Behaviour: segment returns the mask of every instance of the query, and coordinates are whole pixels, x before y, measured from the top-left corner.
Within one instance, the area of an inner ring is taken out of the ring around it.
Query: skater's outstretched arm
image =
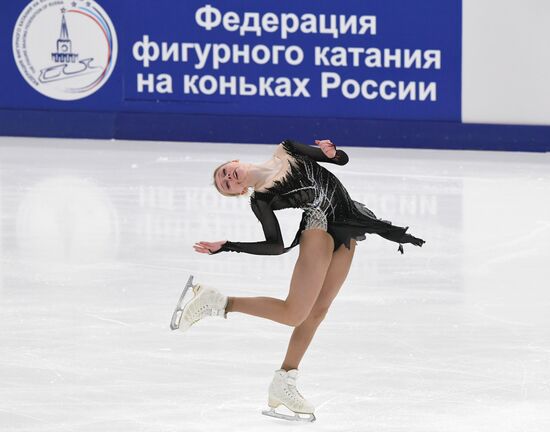
[[[279,224],[277,219],[270,205],[265,201],[251,198],[251,207],[258,220],[261,222],[266,240],[258,242],[235,242],[227,241],[217,250],[210,250],[211,254],[228,251],[237,252],[241,252],[258,255],[279,255],[289,250],[284,248],[284,244]]]
[[[344,151],[339,149],[337,151],[334,144],[329,140],[316,140],[315,143],[320,147],[315,147],[303,144],[297,141],[285,139],[282,144],[293,153],[307,156],[318,162],[325,162],[340,165],[345,165],[349,161],[349,157]]]

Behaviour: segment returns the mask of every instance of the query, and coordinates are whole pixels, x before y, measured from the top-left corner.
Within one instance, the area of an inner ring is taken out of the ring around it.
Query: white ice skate
[[[277,418],[291,421],[312,422],[316,420],[314,413],[314,406],[305,399],[298,391],[296,387],[296,381],[298,377],[298,370],[294,369],[287,371],[282,369],[275,371],[274,378],[269,388],[269,392],[268,405],[271,409],[262,411],[262,414]],[[289,415],[275,411],[281,404],[294,413],[294,415]]]
[[[206,287],[200,284],[193,284],[193,276],[191,275],[188,280],[174,311],[172,317],[170,328],[174,330],[178,329],[185,332],[189,327],[201,319],[208,316],[217,316],[226,318],[226,314],[225,310],[227,305],[228,298],[213,288]],[[189,288],[192,288],[194,296],[183,306],[182,306]]]

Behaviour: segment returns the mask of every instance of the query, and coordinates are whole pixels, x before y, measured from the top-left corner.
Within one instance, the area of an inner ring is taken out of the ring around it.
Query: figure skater
[[[286,355],[269,388],[268,403],[270,409],[263,414],[290,420],[315,421],[314,408],[296,389],[299,365],[317,329],[324,318],[347,276],[358,240],[364,240],[367,233],[376,234],[399,244],[398,250],[403,253],[403,242],[421,246],[425,241],[406,233],[407,229],[377,218],[373,212],[351,198],[336,176],[317,163],[322,162],[345,165],[349,157],[329,140],[316,140],[317,148],[289,140],[284,140],[266,162],[258,164],[245,163],[235,160],[220,165],[214,172],[214,185],[222,195],[230,197],[246,194],[250,186],[254,190],[250,197],[251,209],[261,223],[265,236],[265,241],[243,243],[224,240],[215,242],[199,241],[194,246],[195,252],[213,255],[222,252],[241,252],[259,255],[280,255],[299,244],[299,255],[293,271],[288,295],[285,300],[267,297],[227,297],[215,289],[198,284],[189,283],[181,297],[173,318],[173,328],[185,330],[205,316],[220,316],[226,318],[228,313],[238,312],[265,318],[294,327]],[[278,221],[273,211],[286,208],[302,208],[303,212],[299,229],[290,245],[285,248]],[[290,417],[274,410],[282,404],[296,414]],[[192,285],[194,296],[182,307],[186,291]]]

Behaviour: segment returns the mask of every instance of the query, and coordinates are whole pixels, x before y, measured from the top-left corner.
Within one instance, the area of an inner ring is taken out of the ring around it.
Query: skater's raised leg
[[[348,274],[352,261],[356,244],[356,240],[351,240],[349,251],[343,244],[334,253],[330,264],[320,293],[309,315],[299,326],[295,328],[292,334],[284,361],[280,369],[288,370],[298,369],[299,364],[309,345],[317,329],[326,315],[334,299],[338,293]]]
[[[300,253],[294,268],[288,296],[285,300],[267,297],[229,297],[227,312],[239,312],[265,318],[291,326],[299,326],[308,316],[320,292],[332,258],[333,244],[333,239],[326,231],[318,229],[302,231],[300,242]]]

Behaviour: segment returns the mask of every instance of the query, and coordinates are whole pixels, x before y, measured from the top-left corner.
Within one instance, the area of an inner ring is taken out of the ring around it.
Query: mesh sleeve
[[[251,198],[251,207],[254,213],[260,222],[262,226],[266,240],[258,242],[236,242],[228,241],[217,251],[214,254],[221,252],[241,252],[258,255],[279,255],[289,250],[284,248],[284,244],[279,224],[277,219],[269,203],[263,200]]]

